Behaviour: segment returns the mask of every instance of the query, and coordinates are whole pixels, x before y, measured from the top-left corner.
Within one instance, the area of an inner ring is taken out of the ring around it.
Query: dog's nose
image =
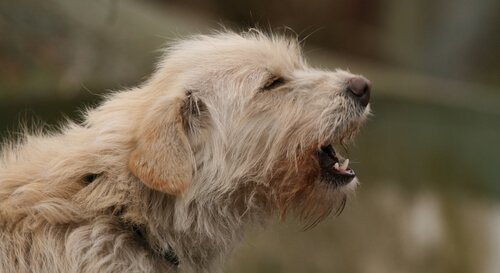
[[[357,99],[361,104],[364,107],[368,105],[370,98],[370,91],[371,87],[370,86],[370,82],[366,79],[362,77],[352,77],[348,82],[347,88],[349,93],[351,93],[355,99]]]

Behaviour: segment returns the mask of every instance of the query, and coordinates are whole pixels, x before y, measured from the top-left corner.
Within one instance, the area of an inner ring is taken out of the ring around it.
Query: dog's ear
[[[192,153],[183,124],[182,108],[184,101],[185,94],[179,94],[176,96],[169,96],[157,99],[152,104],[146,111],[144,118],[137,131],[135,147],[131,153],[129,160],[129,165],[130,171],[146,185],[153,189],[174,195],[179,195],[190,185],[192,180],[193,164]]]

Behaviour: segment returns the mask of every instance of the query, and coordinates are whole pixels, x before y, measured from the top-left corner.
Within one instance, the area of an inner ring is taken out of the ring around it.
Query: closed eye
[[[269,91],[277,88],[285,84],[285,79],[281,77],[272,77],[274,78],[270,78],[265,84],[263,88],[263,91]]]

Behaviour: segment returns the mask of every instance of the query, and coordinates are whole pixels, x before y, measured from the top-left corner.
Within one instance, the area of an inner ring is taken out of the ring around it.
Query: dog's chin
[[[318,188],[317,186],[311,195],[305,198],[304,202],[296,210],[299,214],[299,218],[301,221],[304,230],[306,230],[314,227],[324,219],[330,215],[339,216],[344,210],[348,201],[354,193],[358,182],[355,176],[350,182],[341,186],[332,186],[330,179],[326,181],[320,178],[317,182]]]
[[[355,192],[359,184],[359,179],[358,181],[357,177],[353,177],[350,181],[350,182],[339,185],[338,181],[334,183],[331,180],[322,178],[319,179],[319,184],[326,186],[328,192],[329,191],[331,195],[332,194],[338,197],[339,196],[344,196],[350,199],[351,195],[353,195]]]

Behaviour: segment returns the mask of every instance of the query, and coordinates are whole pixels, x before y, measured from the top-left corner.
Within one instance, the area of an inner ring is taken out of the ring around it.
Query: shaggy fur
[[[20,140],[2,148],[0,166],[0,273],[48,272],[221,272],[224,261],[249,225],[261,224],[274,215],[283,216],[293,211],[307,226],[315,224],[333,210],[344,205],[348,193],[354,189],[357,181],[341,186],[322,181],[317,154],[318,148],[326,143],[343,144],[353,136],[369,112],[369,107],[362,107],[345,92],[347,81],[354,76],[346,71],[323,71],[308,67],[302,56],[297,40],[250,31],[242,34],[227,32],[206,36],[197,36],[178,42],[169,48],[152,77],[139,87],[111,94],[98,108],[88,111],[82,124],[68,123],[58,133],[26,135]]]

